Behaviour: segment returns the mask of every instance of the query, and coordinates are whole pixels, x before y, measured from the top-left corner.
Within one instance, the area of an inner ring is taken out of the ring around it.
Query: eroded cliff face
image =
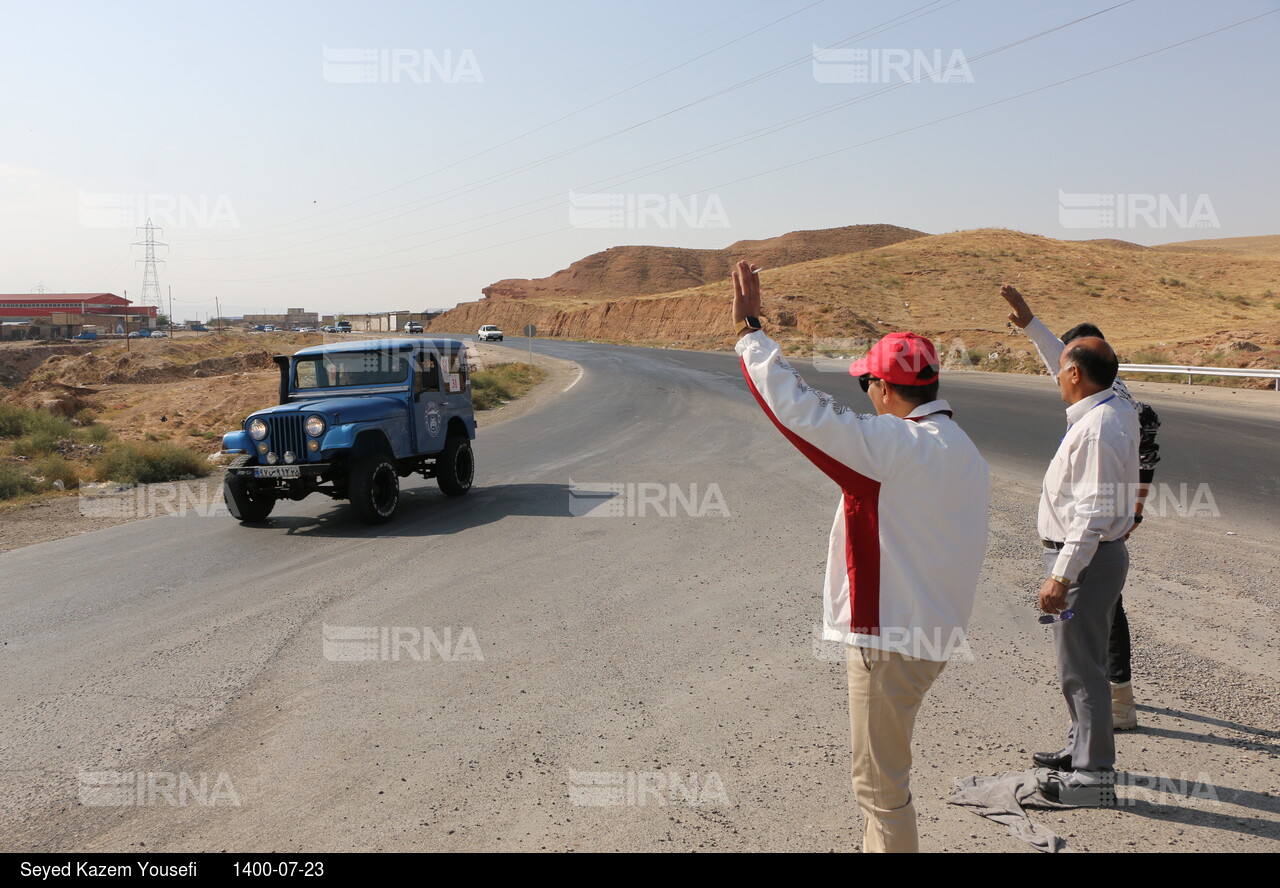
[[[745,257],[764,267],[771,268],[867,250],[926,236],[923,232],[891,225],[878,224],[795,232],[761,240],[741,240],[723,249],[693,249],[653,246],[618,246],[587,256],[555,274],[539,279],[504,279],[481,290],[487,298],[614,299],[676,292],[729,278],[734,263]]]
[[[702,344],[729,336],[728,305],[723,296],[701,295],[654,299],[629,299],[594,302],[573,309],[540,304],[536,299],[492,298],[459,306],[431,323],[431,332],[474,333],[482,324],[497,324],[509,338],[519,337],[527,324],[534,323],[540,336],[595,340]]]
[[[861,252],[928,236],[922,232],[891,225],[879,224],[794,232],[762,240],[742,240],[720,250],[643,246],[620,246],[587,256],[555,274],[539,279],[505,279],[484,288],[482,301],[463,304],[434,321],[429,328],[434,333],[473,333],[482,324],[498,324],[509,337],[521,336],[524,326],[533,323],[541,336],[710,347],[729,344],[735,339],[728,316],[730,293],[727,283],[735,262],[744,257],[768,269]],[[770,317],[779,319],[771,328],[783,336],[811,334],[835,321],[836,317],[816,317],[803,310],[796,312],[766,291]],[[839,319],[856,328],[866,325],[845,311]]]

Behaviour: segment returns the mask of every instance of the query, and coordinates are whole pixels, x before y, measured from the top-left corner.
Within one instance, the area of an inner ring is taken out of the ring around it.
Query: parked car
[[[164,330],[153,330],[150,334],[150,338],[168,338],[169,336],[168,332]]]
[[[410,334],[423,332],[423,328],[422,323],[410,321],[405,324],[404,328],[404,332]]]
[[[96,340],[99,338],[99,334],[95,331],[89,331],[87,330],[80,333],[73,338],[77,340]]]
[[[263,521],[281,500],[300,500],[314,493],[350,501],[357,516],[366,523],[383,523],[393,516],[399,504],[399,479],[415,473],[435,480],[446,495],[461,496],[470,489],[475,471],[471,443],[476,434],[465,342],[455,339],[386,339],[335,343],[303,349],[292,356],[278,355],[273,359],[280,368],[279,404],[250,414],[241,429],[223,435],[223,452],[231,458],[224,481],[224,498],[233,517],[245,522]]]
[[[352,331],[352,327],[349,321],[339,321],[334,326],[334,333],[348,333]]]
[[[478,330],[476,338],[480,341],[503,341],[503,332],[496,325],[484,325]]]

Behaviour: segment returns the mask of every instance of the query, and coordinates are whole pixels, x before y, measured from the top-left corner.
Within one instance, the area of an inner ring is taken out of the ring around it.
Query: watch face
[[[758,317],[752,316],[748,316],[744,318],[746,325],[754,329],[761,329],[761,323]]]

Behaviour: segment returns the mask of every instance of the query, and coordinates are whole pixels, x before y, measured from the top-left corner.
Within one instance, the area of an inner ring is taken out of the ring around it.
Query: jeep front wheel
[[[441,491],[450,496],[460,496],[465,494],[471,489],[474,473],[474,460],[469,438],[454,435],[448,438],[445,449],[437,459],[436,478]]]
[[[262,493],[249,485],[245,478],[232,474],[227,474],[224,479],[224,500],[232,516],[242,522],[253,523],[264,521],[271,514],[276,501],[274,497]]]
[[[399,481],[396,466],[389,456],[370,456],[359,460],[352,465],[348,485],[349,496],[358,516],[365,524],[383,524],[393,516],[398,506],[399,496]]]

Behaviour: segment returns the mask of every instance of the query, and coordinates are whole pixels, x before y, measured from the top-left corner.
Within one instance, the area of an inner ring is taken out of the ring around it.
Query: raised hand
[[[1030,322],[1034,316],[1023,296],[1014,286],[1006,284],[1001,289],[1000,293],[1013,310],[1008,316],[1009,320],[1020,328],[1025,328]]]
[[[760,266],[754,266],[745,259],[737,263],[732,275],[734,291],[733,306],[733,319],[735,332],[741,330],[745,325],[744,319],[749,316],[759,316],[761,311],[761,292],[759,276],[755,273]]]

